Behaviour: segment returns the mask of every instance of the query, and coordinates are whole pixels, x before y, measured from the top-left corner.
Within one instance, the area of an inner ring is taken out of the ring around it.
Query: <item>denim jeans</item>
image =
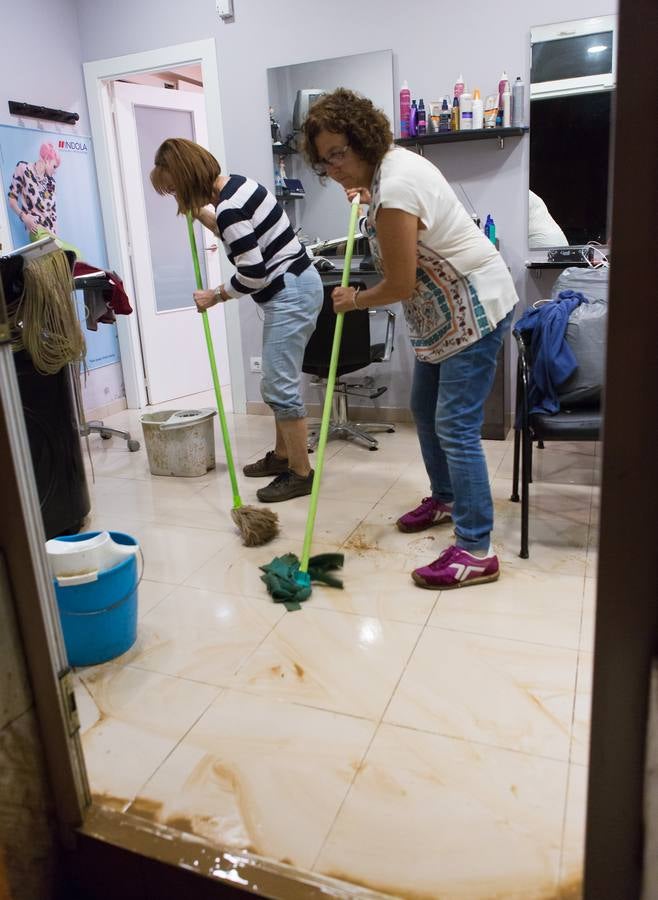
[[[315,329],[317,319],[323,303],[323,287],[319,274],[313,265],[298,275],[286,273],[284,277],[284,287],[263,304],[264,322],[263,334],[261,395],[277,419],[297,419],[306,417],[306,410],[301,396],[300,387],[302,364],[306,346]]]
[[[433,498],[447,503],[452,502],[457,546],[469,551],[487,550],[490,544],[490,534],[493,528],[493,505],[486,461],[482,447],[480,434],[484,415],[484,405],[493,385],[498,354],[514,314],[510,312],[493,331],[441,363],[433,364],[416,360],[412,387],[411,408],[416,425],[423,459],[430,481]]]

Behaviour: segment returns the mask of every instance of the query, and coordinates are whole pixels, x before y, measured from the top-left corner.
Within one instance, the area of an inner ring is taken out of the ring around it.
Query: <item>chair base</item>
[[[108,440],[114,436],[118,437],[126,441],[130,452],[135,452],[140,449],[140,445],[138,441],[132,438],[129,432],[120,430],[105,426],[102,421],[96,420],[95,421],[87,422],[80,426],[80,437],[86,437],[92,434],[99,434],[103,440]]]
[[[329,427],[328,440],[334,439],[351,440],[363,443],[371,451],[377,450],[379,445],[377,440],[372,436],[372,432],[380,432],[395,433],[395,426],[389,423],[356,423],[349,420],[349,413],[347,395],[344,389],[344,383],[337,382],[336,386],[339,390],[334,393],[332,405],[332,416]],[[313,422],[308,424],[308,449],[310,453],[317,448],[319,442],[320,422]]]

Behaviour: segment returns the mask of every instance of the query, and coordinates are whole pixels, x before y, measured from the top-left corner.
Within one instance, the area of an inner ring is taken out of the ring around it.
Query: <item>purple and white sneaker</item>
[[[452,507],[431,497],[427,497],[422,500],[420,505],[414,509],[406,513],[397,520],[396,525],[399,530],[406,533],[422,531],[434,526],[447,523],[452,519]]]
[[[457,546],[450,546],[440,554],[437,559],[428,565],[415,569],[412,573],[412,578],[416,584],[424,588],[439,590],[444,590],[469,586],[494,581],[499,578],[500,570],[498,557],[493,553],[483,558],[475,556]]]

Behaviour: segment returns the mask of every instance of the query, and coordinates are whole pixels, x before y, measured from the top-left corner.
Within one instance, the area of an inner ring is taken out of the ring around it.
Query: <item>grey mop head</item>
[[[242,535],[243,543],[250,547],[259,546],[265,544],[277,536],[279,532],[279,524],[277,514],[266,508],[258,508],[251,506],[244,506],[230,510],[232,518]]]

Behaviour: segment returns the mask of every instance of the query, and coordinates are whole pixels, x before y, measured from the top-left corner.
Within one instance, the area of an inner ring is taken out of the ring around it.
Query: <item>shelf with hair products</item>
[[[483,140],[498,140],[499,148],[503,148],[505,138],[520,137],[524,136],[529,130],[527,126],[519,126],[515,127],[487,128],[472,130],[464,130],[430,134],[405,138],[396,138],[394,142],[397,145],[410,148],[423,155],[423,148],[427,145]]]

